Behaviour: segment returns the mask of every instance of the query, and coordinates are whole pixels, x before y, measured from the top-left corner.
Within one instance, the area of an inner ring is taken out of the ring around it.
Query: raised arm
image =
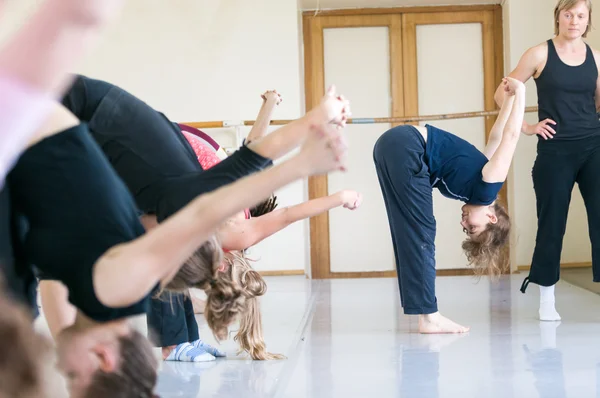
[[[537,73],[545,67],[548,49],[547,43],[543,43],[529,49],[523,54],[516,67],[508,76],[525,83]],[[550,125],[556,125],[556,122],[550,119],[547,119],[531,126],[523,120],[521,131],[527,135],[532,135],[536,134],[545,139],[551,139],[557,133]],[[494,98],[499,107],[504,100],[503,87],[502,82],[498,87],[495,93]]]
[[[516,68],[507,76],[525,83],[536,74],[538,68],[542,67],[545,59],[545,52],[547,52],[547,44],[543,42],[543,44],[530,48],[522,55]],[[506,98],[504,94],[505,88],[504,79],[498,86],[494,96],[497,105],[501,107],[504,100]]]
[[[490,132],[487,145],[486,146],[483,153],[490,160],[498,148],[502,140],[506,124],[512,111],[514,100],[514,94],[509,94],[509,86],[503,82],[503,94],[505,97],[501,104],[501,109],[497,118]]]
[[[280,104],[282,101],[281,95],[277,93],[274,89],[273,91],[267,91],[261,96],[263,99],[263,103],[255,122],[251,130],[246,139],[246,144],[247,144],[264,136],[267,131],[271,121],[273,112],[276,106]]]
[[[0,51],[0,73],[14,78],[35,90],[59,98],[73,78],[66,73],[74,67],[89,50],[99,36],[101,29],[117,12],[125,0],[45,0],[37,11]]]
[[[247,145],[249,149],[264,157],[275,161],[286,155],[291,151],[299,147],[305,140],[309,130],[307,127],[312,124],[318,124],[328,121],[336,125],[344,126],[351,114],[348,103],[343,96],[335,95],[335,87],[333,86],[328,89],[327,93],[323,98],[320,104],[303,117],[293,121],[274,132],[254,141]]]
[[[223,248],[229,250],[244,250],[254,245],[285,228],[295,222],[315,216],[340,206],[353,210],[359,207],[362,201],[362,195],[356,191],[344,190],[328,196],[308,201],[301,204],[277,210],[265,215],[247,220],[232,220],[226,223],[219,229],[218,236]]]
[[[4,178],[27,143],[28,139],[44,121],[53,108],[55,100],[59,98],[71,80],[67,73],[89,49],[104,23],[112,16],[123,0],[46,0],[29,20],[0,50],[0,187]]]
[[[482,171],[483,181],[491,183],[505,181],[511,164],[520,134],[520,128],[523,122],[525,105],[525,87],[523,83],[515,79],[510,78],[506,78],[504,83],[509,91],[509,95],[514,96],[511,112],[504,129],[502,139],[497,149],[489,161],[484,167]]]
[[[199,197],[155,228],[136,240],[113,248],[98,260],[94,268],[94,287],[99,300],[108,306],[116,307],[129,305],[141,299],[160,281],[164,281],[173,276],[183,264],[217,229],[224,221],[242,209],[254,206],[277,189],[301,178],[344,168],[346,149],[346,141],[339,126],[326,122],[312,128],[299,154],[271,168],[244,178],[234,183]],[[339,115],[345,108],[343,101],[338,101],[342,104],[336,108]]]

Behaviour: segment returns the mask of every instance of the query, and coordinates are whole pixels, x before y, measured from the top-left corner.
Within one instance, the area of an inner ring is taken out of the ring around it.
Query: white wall
[[[77,71],[110,81],[127,89],[177,121],[254,119],[260,106],[259,94],[268,89],[275,88],[284,94],[284,101],[275,114],[275,118],[292,119],[301,116],[304,100],[303,83],[301,22],[297,0],[257,0],[250,2],[242,0],[179,0],[166,6],[164,0],[128,0],[121,18],[111,26],[96,50]],[[531,171],[536,151],[534,138],[522,137],[514,160],[511,186],[511,207],[514,230],[513,259],[520,265],[530,264],[537,226]],[[507,72],[514,67],[524,50],[551,37],[553,33],[552,14],[555,2],[546,0],[506,0],[504,4],[505,57]],[[257,268],[263,270],[287,270],[308,269],[309,249],[308,222],[301,222],[274,236],[256,247],[252,254],[260,259]],[[577,187],[574,193],[562,258],[564,263],[590,261],[589,240],[574,230],[587,229],[584,207]],[[13,30],[40,0],[22,0],[5,3],[1,13],[0,40]],[[306,182],[299,182],[277,192],[282,206],[298,203],[307,198]],[[227,147],[233,145],[232,130],[208,131]],[[527,105],[537,105],[535,86],[531,80],[528,84]],[[600,49],[600,31],[594,29],[587,41]],[[527,120],[534,123],[537,115],[528,113]],[[599,13],[595,12],[595,24],[600,27]]]
[[[514,159],[510,199],[511,214],[514,226],[514,237],[513,252],[518,265],[529,265],[532,258],[537,228],[536,205],[531,176],[531,172],[536,155],[537,138],[522,136]],[[504,6],[505,60],[506,73],[510,72],[517,64],[521,56],[527,49],[552,37],[554,33],[553,16],[555,1],[541,0],[505,0]],[[587,229],[587,222],[585,208],[579,191],[576,186],[573,193],[561,259],[561,263],[578,263],[591,261],[591,252]],[[537,97],[535,84],[532,78],[527,84],[527,106],[537,106]],[[587,41],[593,46],[600,45],[600,33],[596,30],[589,35]],[[537,113],[530,113],[525,116],[528,123],[537,123]],[[597,12],[594,18],[595,25],[600,25]]]
[[[269,89],[277,89],[284,97],[284,101],[274,115],[279,119],[295,119],[303,114],[302,56],[300,52],[301,28],[297,0],[219,0],[180,0],[166,2],[162,0],[127,0],[125,9],[118,21],[111,26],[98,47],[76,72],[107,80],[128,90],[167,115],[174,121],[194,121],[255,119],[261,104],[260,94]],[[263,242],[252,251],[252,256],[260,259],[257,265],[258,270],[304,270],[308,265],[308,222],[300,222]],[[5,37],[40,0],[22,0],[6,3],[1,15],[0,37]],[[307,198],[306,182],[297,182],[277,192],[281,206],[299,203]],[[232,134],[216,134],[217,138],[225,145],[231,145]]]

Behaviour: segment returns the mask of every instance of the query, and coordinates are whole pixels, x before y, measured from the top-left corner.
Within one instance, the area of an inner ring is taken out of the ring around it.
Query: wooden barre
[[[370,124],[393,123],[408,123],[424,121],[446,120],[493,116],[498,114],[500,110],[487,111],[431,115],[400,117],[370,118],[354,118],[347,121],[348,124]],[[187,122],[182,124],[199,129],[206,128],[222,128],[242,126],[251,126],[256,122],[253,120],[245,121],[220,121],[198,122]],[[272,120],[270,125],[286,125],[294,120]],[[536,106],[532,107],[527,107],[525,110],[526,113],[537,112],[539,107]]]

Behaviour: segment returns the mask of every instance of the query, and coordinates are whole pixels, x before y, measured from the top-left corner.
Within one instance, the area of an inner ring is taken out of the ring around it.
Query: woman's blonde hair
[[[240,319],[240,328],[235,338],[242,350],[248,352],[251,357],[258,360],[281,359],[282,355],[267,353],[264,341],[261,315],[258,297],[264,295],[267,289],[265,281],[259,273],[253,270],[248,260],[242,252],[234,251],[224,254],[218,239],[214,236],[202,245],[186,262],[172,280],[164,287],[168,291],[187,293],[189,288],[197,288],[205,291],[207,298],[204,314],[209,326],[218,340],[225,340],[228,336],[228,328],[236,319]]]
[[[494,278],[505,272],[508,266],[508,261],[502,261],[504,247],[508,243],[511,224],[509,216],[506,210],[503,206],[496,202],[493,206],[494,211],[498,221],[494,224],[489,223],[485,230],[475,237],[470,237],[463,242],[462,247],[466,255],[470,265],[474,265],[475,275],[480,276],[487,274]]]
[[[266,360],[283,359],[284,356],[267,352],[263,334],[259,297],[265,294],[267,289],[265,281],[259,273],[253,270],[248,260],[242,252],[233,251],[225,254],[225,261],[227,265],[223,271],[218,271],[206,290],[207,298],[205,313],[205,317],[209,326],[218,340],[225,340],[228,335],[228,326],[238,317],[240,321],[240,327],[234,339],[240,345],[240,349],[248,353],[253,360]]]
[[[560,13],[565,10],[569,10],[576,6],[580,2],[584,1],[589,11],[589,17],[588,24],[584,33],[581,37],[586,38],[592,27],[592,4],[591,0],[559,0],[555,8],[554,13],[555,31],[555,35],[558,36],[560,32],[559,31],[559,21]]]
[[[213,278],[216,271],[223,260],[223,253],[220,242],[216,236],[211,236],[203,245],[198,248],[190,258],[186,261],[173,278],[165,287],[165,290],[173,292],[186,293],[190,287],[205,289]]]

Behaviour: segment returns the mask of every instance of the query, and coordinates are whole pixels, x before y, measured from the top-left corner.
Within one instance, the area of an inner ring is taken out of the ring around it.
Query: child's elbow
[[[502,107],[504,99],[503,95],[502,94],[502,87],[500,84],[494,94],[494,99],[498,107]]]
[[[111,275],[115,266],[115,260],[114,255],[110,254],[110,250],[97,260],[94,266],[93,273],[93,284],[94,292],[99,302],[108,307],[118,307],[121,303],[122,299],[120,296],[119,292],[112,288]]]
[[[127,245],[117,245],[104,253],[96,262],[93,269],[93,286],[95,295],[102,304],[108,307],[117,308],[129,305],[134,302],[138,287],[144,285],[149,284],[148,280],[155,278],[154,274],[157,272],[158,264],[154,265],[148,260],[148,256],[144,255],[134,256]],[[132,287],[127,280],[136,279],[136,287]]]
[[[494,100],[497,105],[497,106],[501,107],[502,105],[502,101],[500,97],[498,92],[496,91],[494,95]]]

